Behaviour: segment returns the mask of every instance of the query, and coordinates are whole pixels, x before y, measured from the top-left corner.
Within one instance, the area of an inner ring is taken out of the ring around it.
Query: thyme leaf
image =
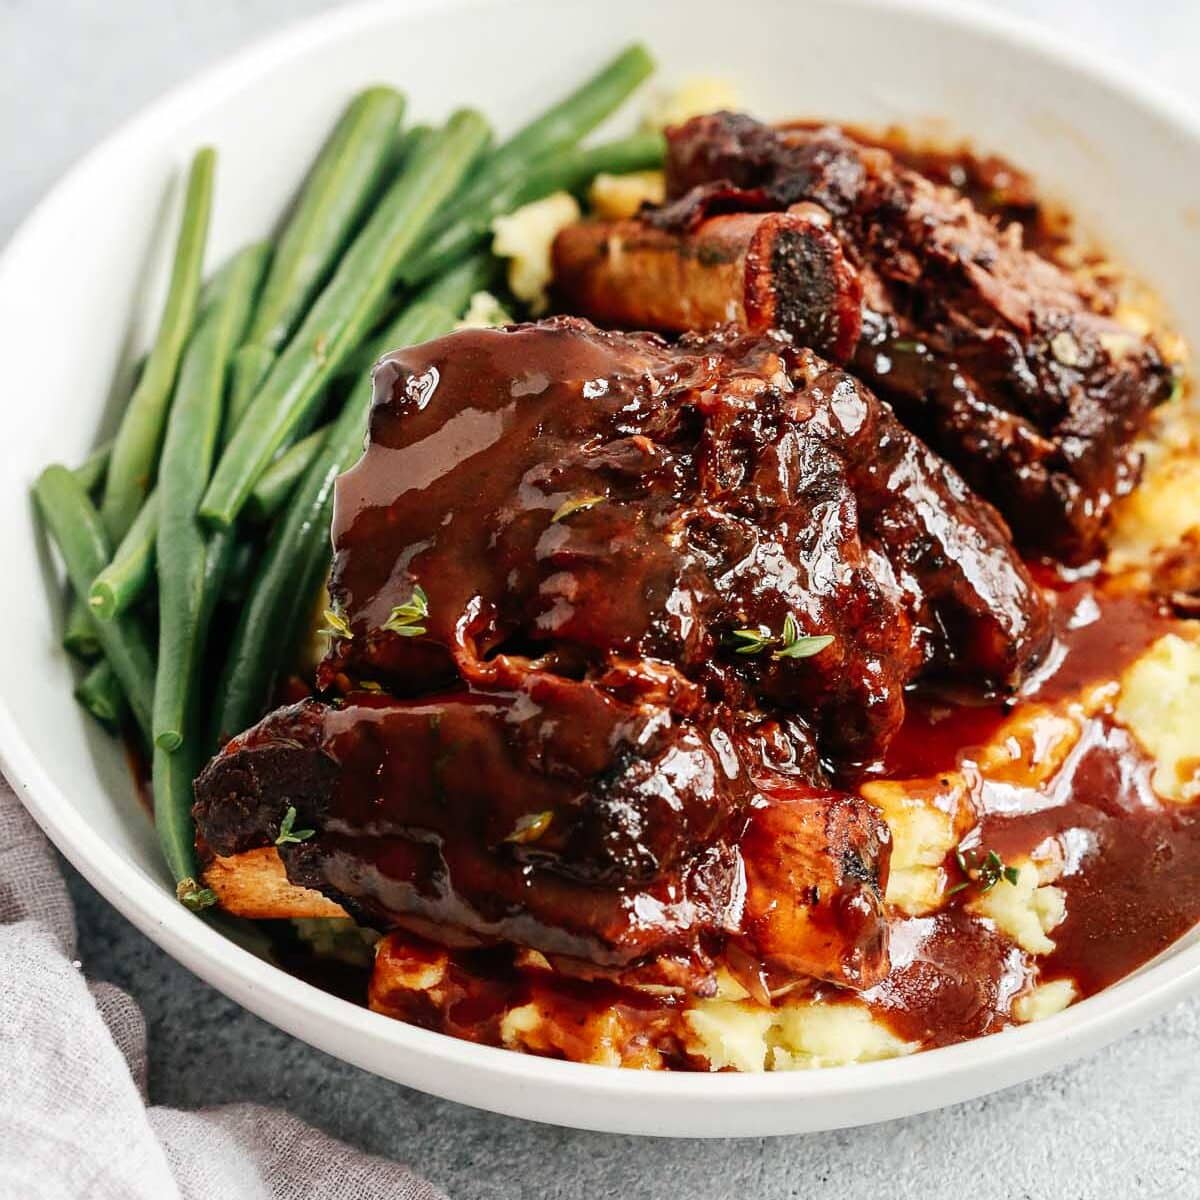
[[[212,888],[202,887],[193,877],[187,877],[177,883],[176,892],[177,900],[190,910],[194,912],[198,912],[217,903],[218,899],[216,892]]]
[[[775,642],[775,638],[765,626],[761,626],[754,628],[743,628],[733,630],[731,636],[734,646],[735,653],[743,655],[752,655],[757,654]]]
[[[418,623],[429,616],[428,597],[420,585],[416,585],[409,600],[403,604],[393,607],[388,618],[381,627],[385,630],[406,637],[422,636],[427,632],[426,627]]]
[[[300,843],[312,837],[315,833],[315,829],[294,829],[294,823],[297,817],[297,812],[295,806],[289,806],[281,822],[279,833],[275,841],[276,846],[292,843]]]
[[[323,614],[325,625],[321,628],[320,632],[332,638],[352,639],[353,635],[352,629],[346,619],[334,608],[326,608]]]
[[[581,496],[567,499],[557,508],[551,518],[551,523],[557,523],[575,512],[585,510],[603,502],[607,498],[602,495],[586,494]]]
[[[796,659],[811,657],[829,646],[834,640],[833,635],[821,635],[811,636],[802,634],[798,624],[793,615],[789,613],[785,620],[781,637],[781,647],[772,654],[773,659],[778,660],[787,658]]]

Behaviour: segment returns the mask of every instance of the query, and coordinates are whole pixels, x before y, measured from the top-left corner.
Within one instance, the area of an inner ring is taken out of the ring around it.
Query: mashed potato
[[[1043,983],[1015,999],[1012,1008],[1012,1014],[1015,1020],[1021,1023],[1028,1023],[1046,1018],[1062,1011],[1076,1000],[1078,991],[1073,981],[1066,978]]]
[[[879,1060],[910,1054],[920,1047],[898,1038],[863,1005],[854,1001],[833,1004],[801,1001],[783,1007],[780,1012],[771,1064],[773,1069],[807,1069]]]
[[[635,216],[643,203],[661,204],[665,197],[665,177],[662,171],[641,171],[620,175],[599,173],[591,184],[588,195],[589,205],[593,215],[601,219],[614,220],[626,219]]]
[[[488,328],[512,323],[513,319],[511,315],[494,295],[487,291],[478,291],[472,295],[467,309],[462,318],[456,325],[455,329]]]
[[[1017,783],[1026,787],[1037,787],[1047,782],[1057,773],[1081,736],[1083,719],[1099,712],[1110,703],[1117,690],[1113,683],[1107,682],[1087,689],[1063,708],[1039,704],[1028,704],[1019,708],[999,728],[990,743],[977,754],[976,761],[980,773],[992,781]]]
[[[948,879],[942,863],[958,844],[973,818],[964,781],[959,772],[948,772],[934,779],[905,781],[884,780],[867,783],[861,788],[863,796],[879,809],[891,831],[892,845],[886,902],[908,915],[923,915],[940,906]]]
[[[749,1072],[809,1069],[870,1061],[909,1054],[919,1047],[898,1038],[859,1001],[830,1002],[807,1000],[783,1001],[768,1009],[748,1000],[719,999],[699,1002],[683,1016],[691,1036],[684,1040],[688,1052],[707,1059],[712,1070],[734,1069]]]
[[[1115,714],[1157,762],[1151,781],[1157,795],[1174,803],[1190,803],[1200,797],[1200,643],[1172,634],[1160,638],[1151,649],[1124,672]]]
[[[1146,462],[1142,483],[1116,506],[1108,566],[1115,572],[1153,565],[1156,559],[1180,546],[1190,536],[1200,535],[1200,450],[1196,430],[1196,418],[1189,402],[1175,401],[1158,417],[1155,441],[1145,446]]]
[[[684,81],[675,89],[659,96],[651,105],[644,122],[647,128],[662,129],[685,122],[693,117],[722,110],[737,110],[740,106],[740,97],[736,88],[728,79],[698,76]]]
[[[1055,944],[1048,935],[1066,917],[1065,893],[1058,887],[1042,884],[1038,867],[1026,859],[1009,864],[1018,872],[1014,883],[1003,877],[991,887],[973,897],[966,905],[969,911],[992,921],[998,929],[1029,954],[1044,955],[1053,951]]]
[[[581,212],[578,202],[569,193],[561,191],[517,209],[509,215],[498,217],[492,223],[494,254],[509,260],[507,274],[509,287],[515,297],[528,304],[535,316],[548,308],[547,288],[552,277],[552,249],[555,238],[560,230],[580,220]]]
[[[699,1002],[685,1013],[684,1019],[691,1034],[686,1044],[688,1050],[707,1059],[712,1070],[732,1069],[745,1072],[760,1072],[766,1069],[769,1050],[768,1039],[777,1013],[752,1001],[712,1000]]]
[[[508,1048],[549,1055],[605,1066],[638,1069],[663,1069],[664,1063],[660,1049],[675,1018],[674,1010],[664,1010],[656,1015],[632,1014],[620,1005],[590,1010],[576,1020],[564,1020],[552,1010],[547,1013],[535,999],[505,1012],[500,1024],[501,1041]]]

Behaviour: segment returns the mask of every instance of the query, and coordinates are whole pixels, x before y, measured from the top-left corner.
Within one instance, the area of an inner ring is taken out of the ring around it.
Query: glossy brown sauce
[[[392,937],[383,942],[371,986],[371,1007],[409,1022],[467,1040],[489,1044],[502,1044],[505,1015],[527,1006],[550,1018],[533,1030],[528,1050],[574,1061],[602,1061],[607,1051],[619,1054],[625,1065],[652,1067],[684,1067],[688,1060],[675,1035],[681,1000],[668,994],[653,994],[601,980],[572,979],[539,967],[517,967],[510,948],[448,954],[443,948],[413,936]],[[418,971],[424,991],[397,985],[396,980],[409,978]]]
[[[883,758],[868,773],[890,779],[925,777],[955,766],[966,751],[987,744],[1020,703],[1032,702],[1054,705],[1068,700],[1089,685],[1111,680],[1177,624],[1168,610],[1158,601],[1139,592],[1109,591],[1086,580],[1062,583],[1047,570],[1039,581],[1047,588],[1054,606],[1057,637],[1045,664],[1016,697],[981,703],[929,695],[909,695],[905,722]]]
[[[1007,1012],[1013,998],[1025,986],[1026,974],[1020,950],[985,923],[954,905],[932,916],[895,918],[891,924],[892,972],[886,980],[863,997],[900,1038],[929,1047],[949,1044],[997,1031],[1008,1024]]]
[[[1071,979],[1082,997],[1096,993],[1144,964],[1200,921],[1200,812],[1161,802],[1149,786],[1153,763],[1129,734],[1104,713],[1084,719],[1079,740],[1051,779],[1036,785],[976,778],[972,794],[980,820],[962,842],[1011,862],[1055,838],[1063,849],[1063,874],[1053,882],[1066,893],[1066,919],[1049,933],[1056,948],[1040,961],[1038,980]],[[962,907],[974,893],[967,887],[935,916],[894,918],[891,927],[892,971],[886,982],[866,995],[900,1036],[932,1046],[964,1040],[1005,1027],[1012,1000],[1029,982],[1022,952]],[[1060,707],[1088,686],[1114,679],[1158,638],[1178,626],[1156,599],[1078,582],[1057,590],[1058,640],[1048,668],[1023,694],[1020,702]],[[969,776],[979,748],[993,741],[1016,704],[946,707],[933,702],[911,704],[905,727],[890,749],[881,774],[888,778],[923,777],[961,766]],[[945,867],[961,880],[956,864],[949,859]]]
[[[1200,919],[1200,811],[1159,802],[1149,785],[1152,765],[1127,732],[1101,717],[1087,722],[1081,741],[1050,788],[1051,805],[1032,811],[987,813],[980,826],[981,841],[1004,856],[1056,836],[1067,850],[1064,874],[1057,883],[1067,894],[1067,917],[1051,934],[1056,949],[1042,961],[1043,979],[1073,978],[1082,995],[1090,995],[1117,981],[1162,951]],[[1004,796],[1006,810],[1013,798]]]
[[[847,375],[777,337],[727,333],[677,346],[564,318],[507,330],[472,330],[388,356],[377,369],[370,441],[362,461],[337,482],[331,594],[346,623],[320,670],[341,701],[276,713],[228,746],[201,789],[219,797],[242,783],[239,754],[298,764],[296,743],[339,764],[314,844],[282,851],[292,881],[329,889],[378,925],[476,941],[507,941],[614,970],[690,961],[695,994],[711,994],[711,944],[736,943],[764,978],[825,979],[862,987],[886,971],[885,927],[878,891],[888,832],[860,798],[837,793],[816,758],[810,713],[824,748],[873,755],[902,720],[905,682],[934,669],[977,686],[1016,675],[1048,645],[1046,606],[994,515],[946,483],[943,466]],[[785,631],[790,623],[826,643],[810,656],[737,650],[734,629]],[[210,826],[205,837],[223,855],[244,847],[232,831]],[[390,618],[421,595],[420,634]],[[513,837],[530,817],[545,817],[536,840]]]

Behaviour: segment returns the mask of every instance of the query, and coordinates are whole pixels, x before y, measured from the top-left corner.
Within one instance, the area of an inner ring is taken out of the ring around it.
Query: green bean
[[[555,157],[544,157],[533,164],[523,176],[513,182],[512,190],[507,193],[516,208],[559,190],[578,192],[599,173],[622,174],[661,167],[666,146],[662,133],[643,131],[626,137],[585,147],[578,147]]]
[[[190,739],[182,748],[173,752],[155,746],[152,760],[152,785],[155,813],[155,826],[167,865],[176,883],[176,898],[190,910],[198,912],[216,903],[216,895],[197,881],[198,865],[195,848],[195,832],[190,810],[194,801],[193,784],[200,767],[200,757]]]
[[[331,390],[344,390],[359,380],[363,374],[369,370],[374,362],[370,359],[371,347],[369,338],[347,355],[330,381],[329,386]]]
[[[77,594],[87,594],[92,582],[111,558],[109,539],[100,516],[70,470],[57,464],[45,469],[35,483],[34,494],[41,515],[63,558],[71,583]],[[121,685],[137,723],[150,741],[155,669],[151,653],[139,626],[128,615],[109,622],[100,622],[91,617],[94,632]]]
[[[404,168],[409,161],[413,152],[423,139],[434,132],[433,127],[427,124],[418,124],[407,129],[397,141],[393,158],[393,170],[398,171]]]
[[[274,363],[276,355],[273,351],[262,346],[248,343],[238,350],[233,362],[229,397],[223,431],[223,442],[227,444],[236,428],[240,423],[255,395]]]
[[[215,893],[197,882],[198,866],[195,848],[195,830],[191,810],[194,797],[193,782],[201,767],[204,748],[201,731],[202,717],[199,692],[194,688],[186,698],[182,743],[173,752],[156,745],[153,752],[152,775],[156,829],[166,862],[177,882],[176,898],[192,911],[200,911],[216,903]],[[236,540],[232,531],[218,531],[210,536],[204,550],[198,623],[202,631],[207,629],[234,555]]]
[[[153,749],[152,776],[156,829],[165,860],[177,883],[176,898],[192,911],[200,911],[216,903],[215,893],[197,883],[198,867],[195,849],[195,831],[191,811],[194,795],[192,785],[201,765],[203,745],[200,729],[199,693],[194,689],[186,698],[181,744],[173,751],[157,745]],[[219,531],[211,536],[205,546],[198,623],[201,629],[207,629],[232,556],[234,537],[233,532]]]
[[[384,355],[398,348],[417,344],[448,331],[438,327],[435,332],[424,332],[437,323],[417,314],[434,307],[452,312],[455,325],[475,293],[493,287],[500,273],[500,263],[490,252],[482,251],[461,260],[423,288],[394,320],[366,346],[368,372]],[[357,384],[368,385],[370,380],[369,372]],[[369,397],[369,390],[362,393]]]
[[[620,53],[587,81],[509,138],[484,160],[475,176],[452,206],[452,214],[469,210],[485,202],[498,187],[524,174],[534,162],[567,151],[618,108],[653,71],[654,61],[648,50],[640,44],[633,44]]]
[[[234,531],[217,531],[210,534],[206,546],[204,592],[203,605],[201,611],[202,625],[206,630],[213,613],[219,601],[224,598],[231,573],[237,564],[243,541],[237,537]]]
[[[213,283],[210,299],[185,354],[168,422],[160,468],[158,529],[155,548],[159,594],[159,655],[154,697],[153,728],[155,745],[170,752],[179,748],[184,738],[186,710],[202,660],[206,629],[203,621],[208,540],[195,512],[208,482],[220,432],[225,386],[231,360],[247,325],[269,248],[259,243],[236,255]]]
[[[390,87],[373,87],[359,94],[349,105],[319,155],[280,239],[247,336],[247,342],[277,353],[283,347],[311,299],[344,248],[391,163],[395,147],[397,129],[405,107],[404,97]]]
[[[74,469],[75,476],[85,491],[90,494],[95,492],[103,482],[107,471],[113,443],[109,440],[96,447],[83,463]]]
[[[250,725],[266,709],[285,664],[291,661],[304,621],[330,559],[329,534],[335,479],[361,455],[372,391],[371,376],[364,376],[353,390],[299,483],[272,535],[241,612],[217,692],[219,699],[214,741],[218,742]],[[468,261],[427,289],[373,342],[376,357],[392,349],[426,340],[450,331],[473,292],[488,284],[495,265],[486,255]]]
[[[159,516],[159,496],[156,488],[150,494],[115,552],[111,561],[95,579],[88,594],[88,602],[94,615],[103,620],[110,620],[129,609],[145,592],[154,574],[154,558]]]
[[[269,333],[259,337],[260,345],[252,340],[239,350],[233,369],[233,387],[230,393],[224,445],[228,443],[258,390],[274,365],[280,345]],[[294,233],[299,236],[301,223],[311,227],[312,221],[301,222],[305,203],[313,198],[312,193],[321,178],[326,186],[336,181],[337,176],[322,172],[323,160],[319,161],[307,186],[301,205],[286,232],[271,267],[271,277],[264,288],[254,323],[256,327],[265,322],[264,313],[269,313],[272,304],[271,287],[277,276],[287,269],[281,266],[289,258],[300,260],[299,247],[290,248],[284,244]],[[432,132],[429,125],[416,125],[395,141],[390,151],[390,170],[399,170],[406,164],[420,142]],[[373,104],[374,111],[360,114],[360,124],[365,121],[367,134],[372,132],[370,118],[379,118],[378,109],[383,107],[383,99],[380,95]],[[344,158],[355,146],[343,137],[337,143],[326,146],[326,152],[337,149]],[[390,92],[398,106],[395,125],[403,108],[403,97],[397,92]],[[359,102],[377,92],[384,95],[389,89],[374,89],[359,97]],[[363,167],[361,153],[358,162],[346,161],[350,167]],[[374,190],[373,185],[364,192],[364,197],[370,197]],[[373,143],[365,148],[377,153],[378,145]],[[324,263],[320,274],[324,275],[330,264]],[[311,298],[311,286],[305,294],[305,302]],[[342,123],[351,115],[348,111]],[[254,329],[249,336],[254,337]]]
[[[170,285],[155,343],[123,417],[114,442],[100,511],[111,542],[121,539],[133,521],[151,485],[178,366],[196,315],[211,203],[216,152],[206,147],[194,156],[189,174],[182,222],[177,241]]]
[[[262,715],[276,687],[281,667],[292,656],[304,606],[309,605],[329,558],[328,529],[332,514],[333,483],[342,469],[342,459],[333,451],[322,453],[309,467],[275,529],[243,605],[217,691],[217,709],[212,742],[216,747],[230,734],[241,731]]]
[[[245,598],[262,552],[262,546],[257,538],[245,537],[238,537],[230,559],[225,581],[219,599],[225,603],[239,608]]]
[[[382,198],[267,377],[220,460],[200,508],[201,517],[212,527],[229,528],[239,514],[255,484],[278,450],[309,416],[322,387],[372,326],[404,262],[441,206],[453,195],[488,138],[488,124],[478,113],[460,110],[438,134],[421,140],[408,166]]]
[[[79,703],[99,722],[112,733],[120,727],[126,706],[119,682],[111,665],[106,659],[101,659],[83,677],[76,686],[74,694]]]
[[[69,598],[62,639],[62,645],[72,656],[82,662],[92,662],[101,655],[101,647],[88,606],[79,596],[72,593]]]
[[[263,521],[271,519],[285,503],[296,482],[303,474],[317,453],[328,432],[328,426],[323,426],[294,444],[271,464],[260,478],[247,502],[246,511],[254,520]]]
[[[417,256],[410,260],[401,273],[405,285],[415,286],[434,277],[454,262],[490,239],[492,222],[496,217],[557,191],[578,191],[599,173],[621,174],[661,166],[665,145],[661,134],[643,132],[621,139],[584,148],[577,148],[541,159],[531,165],[526,173],[501,185],[468,209],[459,209]]]

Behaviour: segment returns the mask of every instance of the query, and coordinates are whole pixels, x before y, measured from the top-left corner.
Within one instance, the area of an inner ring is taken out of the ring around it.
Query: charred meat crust
[[[720,113],[694,119],[668,132],[667,203],[622,226],[622,236],[636,245],[638,224],[682,253],[715,224],[802,215],[810,224],[798,272],[767,271],[775,300],[767,317],[799,340],[843,362],[894,406],[901,419],[1004,513],[1022,547],[1072,563],[1085,561],[1102,551],[1112,502],[1135,487],[1141,464],[1133,444],[1153,408],[1170,395],[1174,376],[1154,344],[1122,327],[1071,276],[1023,245],[1021,225],[1001,225],[953,187],[935,183],[882,149],[855,141],[836,129],[776,128],[736,114]],[[576,311],[589,315],[591,298],[607,289],[606,276],[619,275],[625,292],[620,325],[681,328],[642,306],[638,256],[617,262],[594,257],[572,271],[572,244],[584,238],[603,244],[603,223],[562,231],[556,251],[560,292]],[[745,311],[740,287],[724,282],[729,319],[760,330]],[[860,298],[861,336],[844,354],[845,338],[860,325],[849,314],[855,295],[844,282],[852,276]],[[837,243],[844,269],[819,253],[818,230]],[[689,307],[691,279],[682,279],[672,302],[676,314]],[[719,280],[706,279],[705,312],[720,309]]]

